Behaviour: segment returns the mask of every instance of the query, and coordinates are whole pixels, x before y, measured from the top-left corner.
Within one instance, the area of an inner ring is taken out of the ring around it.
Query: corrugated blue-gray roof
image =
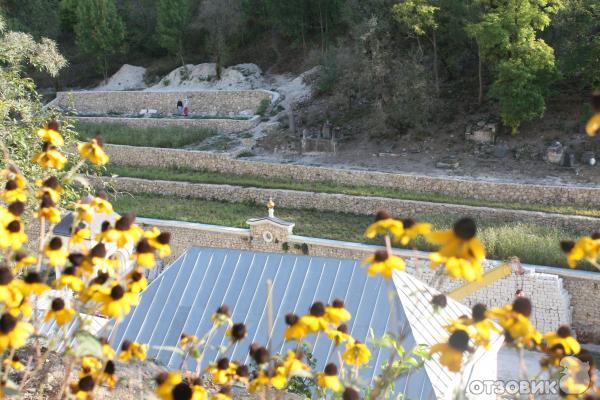
[[[393,330],[387,289],[392,289],[402,323],[408,321],[404,342],[405,349],[410,349],[417,344],[434,344],[445,335],[442,327],[450,319],[469,312],[467,308],[449,299],[449,305],[442,313],[434,314],[429,302],[433,294],[437,293],[408,274],[396,274],[393,283],[377,277],[369,278],[356,260],[352,260],[210,248],[195,247],[190,249],[154,280],[142,294],[140,303],[120,325],[116,333],[116,345],[126,339],[150,344],[149,357],[157,359],[169,368],[176,369],[181,368],[182,359],[178,354],[152,347],[175,346],[182,333],[203,336],[212,326],[211,316],[220,305],[228,304],[234,322],[244,321],[250,334],[226,354],[233,360],[247,361],[248,347],[252,342],[268,343],[266,281],[271,280],[273,284],[274,322],[272,352],[284,352],[294,344],[280,342],[285,328],[284,315],[290,312],[304,315],[314,301],[328,302],[341,297],[354,318],[348,323],[352,335],[363,342],[367,341],[370,328],[377,337]],[[416,370],[396,383],[396,390],[411,399],[427,399],[434,398],[452,385],[455,378],[434,361],[430,361],[425,369]],[[329,340],[318,335],[311,350],[320,371],[328,361],[338,362],[336,350]],[[362,377],[369,382],[379,372],[378,368],[390,353],[370,346],[372,352],[371,367],[362,369]],[[221,331],[210,343],[216,348],[206,352],[205,363],[218,357],[216,349],[228,341]],[[195,368],[194,360],[187,360],[189,368]],[[419,325],[418,335],[413,333],[415,323]]]

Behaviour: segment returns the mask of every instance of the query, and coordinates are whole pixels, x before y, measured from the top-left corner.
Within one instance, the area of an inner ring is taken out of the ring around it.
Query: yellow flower
[[[449,258],[453,257],[467,260],[473,263],[480,264],[485,257],[485,250],[482,244],[476,237],[477,230],[475,222],[469,218],[463,218],[455,223],[452,230],[433,232],[425,236],[430,243],[442,246],[437,252],[431,255],[434,266]]]
[[[142,238],[136,245],[136,249],[133,255],[132,254],[132,259],[137,261],[138,265],[149,269],[154,267],[156,263],[155,255],[154,254],[154,250],[146,238]]]
[[[147,287],[148,283],[147,279],[141,271],[137,269],[133,269],[127,276],[127,286],[128,290],[132,293],[137,294],[144,290]]]
[[[50,240],[48,244],[44,250],[44,254],[48,259],[48,264],[53,267],[60,267],[65,265],[67,261],[69,254],[66,248],[63,247],[62,239],[58,237],[55,237]]]
[[[310,367],[302,362],[301,358],[298,358],[296,352],[292,350],[288,350],[287,355],[283,363],[283,367],[285,371],[286,376],[294,376],[296,373],[304,371],[306,372],[310,371]]]
[[[43,282],[39,273],[32,271],[26,274],[23,280],[17,282],[19,289],[24,295],[24,296],[28,296],[33,293],[40,295],[47,291],[51,288]]]
[[[103,149],[103,142],[102,138],[98,136],[98,137],[92,139],[87,143],[82,143],[78,144],[78,149],[79,153],[82,157],[87,159],[94,164],[98,165],[102,165],[106,164],[109,160],[109,158],[106,154]]]
[[[36,218],[46,218],[51,224],[55,224],[61,222],[61,216],[60,211],[56,208],[56,204],[51,198],[49,194],[44,194],[42,197],[40,208],[36,213]]]
[[[15,354],[11,359],[7,358],[6,357],[2,364],[9,366],[14,369],[17,370],[21,370],[25,368],[25,367],[21,362],[19,357]]]
[[[232,384],[237,369],[237,365],[235,363],[231,363],[228,358],[221,358],[215,363],[210,363],[207,368],[207,372],[212,376],[212,381],[217,384],[224,385],[228,385]]]
[[[115,259],[107,258],[107,252],[106,247],[104,243],[100,242],[95,245],[90,251],[86,259],[88,261],[84,268],[85,269],[93,269],[92,266],[98,267],[98,269],[104,272],[112,273],[117,263]]]
[[[13,280],[14,277],[11,271],[8,267],[0,267],[0,302],[10,308],[17,307],[22,301],[24,297],[18,288],[18,283]]]
[[[487,309],[485,305],[479,303],[472,307],[472,326],[475,332],[471,335],[476,345],[483,346],[487,349],[490,345],[491,335],[492,332],[500,333],[500,329],[489,319],[487,317]]]
[[[332,390],[334,392],[340,392],[344,390],[344,388],[339,379],[338,374],[338,369],[336,365],[332,363],[328,363],[323,372],[316,375],[318,385],[323,388]]]
[[[387,279],[391,278],[393,271],[396,270],[401,271],[405,269],[405,263],[403,259],[397,256],[389,256],[386,250],[377,250],[374,254],[366,258],[361,264],[369,266],[367,271],[369,276],[374,276],[379,273],[383,277]]]
[[[22,222],[16,219],[0,228],[0,248],[5,249],[9,248],[13,250],[19,250],[27,242],[28,238],[24,230],[24,226]]]
[[[371,352],[369,350],[366,345],[358,341],[353,342],[347,342],[345,350],[342,356],[344,362],[350,365],[355,366],[360,366],[369,362],[371,356]]]
[[[114,362],[112,360],[108,360],[103,371],[99,377],[99,381],[107,385],[112,390],[116,384],[118,379],[115,373],[116,369]]]
[[[121,351],[119,355],[119,360],[123,362],[127,362],[133,359],[137,359],[141,361],[145,361],[147,356],[148,345],[144,345],[126,340],[121,344]]]
[[[287,384],[287,378],[285,370],[285,368],[281,366],[275,369],[275,373],[272,375],[270,379],[270,383],[276,390],[280,390],[284,389]]]
[[[41,199],[46,194],[51,198],[53,202],[58,203],[63,190],[60,186],[58,179],[56,177],[52,176],[43,181],[41,180],[36,181],[36,186],[40,187],[40,190],[36,193],[36,197]]]
[[[229,310],[228,306],[224,304],[220,306],[217,310],[211,317],[211,319],[216,325],[220,325],[224,323],[231,324],[232,322],[229,315]]]
[[[437,353],[440,353],[439,363],[447,368],[450,372],[460,372],[461,368],[463,354],[465,351],[470,352],[473,350],[469,347],[469,336],[467,332],[463,330],[457,330],[452,333],[448,339],[448,343],[438,343],[430,347],[430,356]]]
[[[412,240],[416,237],[420,235],[428,235],[431,231],[432,225],[428,223],[423,223],[417,222],[410,218],[402,219],[401,222],[403,226],[403,233],[395,237],[396,240],[400,242],[401,245],[406,246]]]
[[[549,332],[544,335],[544,339],[546,342],[548,347],[552,348],[557,345],[561,345],[566,355],[577,354],[581,351],[581,347],[578,341],[572,336],[571,330],[568,326],[564,325],[560,326],[556,332]]]
[[[586,132],[589,136],[595,136],[600,130],[600,90],[595,90],[592,95],[592,106],[594,113],[593,115],[587,123],[585,128]]]
[[[182,382],[182,378],[180,372],[172,372],[168,373],[166,372],[162,372],[155,377],[155,381],[157,384],[156,393],[158,397],[162,400],[172,400],[172,391],[174,387]]]
[[[248,388],[250,393],[254,393],[256,392],[263,387],[270,384],[270,380],[268,376],[261,370],[250,383]]]
[[[29,255],[23,252],[17,252],[15,255],[14,259],[16,263],[15,266],[15,272],[16,272],[25,267],[33,265],[37,262],[37,258],[33,255]]]
[[[148,243],[155,249],[157,250],[160,258],[168,257],[171,253],[170,242],[170,233],[166,232],[161,232],[155,227],[150,231],[145,233],[145,237],[148,239]]]
[[[191,400],[208,400],[208,393],[204,387],[199,384],[192,384],[191,389],[192,387],[192,395]]]
[[[33,326],[28,323],[20,321],[11,314],[5,312],[0,318],[0,351],[3,351],[7,349],[19,349],[25,345],[28,338],[33,332]]]
[[[70,242],[69,242],[71,246],[74,246],[82,244],[87,240],[89,240],[91,236],[91,230],[88,228],[76,228],[75,232],[71,235]]]
[[[92,392],[93,392],[95,386],[95,382],[93,377],[89,375],[80,378],[77,383],[72,383],[70,386],[71,391],[76,400],[92,400],[93,398]]]
[[[57,324],[61,326],[69,322],[74,318],[75,314],[75,310],[70,308],[66,307],[64,300],[61,298],[52,299],[51,308],[47,313],[44,319],[46,322],[53,318],[54,318]]]
[[[231,328],[226,331],[226,336],[230,337],[232,342],[238,342],[242,340],[246,337],[247,333],[247,331],[246,327],[244,323],[236,323],[231,326]]]
[[[81,366],[82,370],[80,376],[90,375],[94,375],[103,368],[102,361],[92,356],[84,356],[81,360]]]
[[[342,324],[337,327],[337,329],[327,329],[325,332],[329,338],[331,340],[335,342],[336,346],[344,342],[353,342],[354,340],[348,333],[348,328],[346,324]]]
[[[110,345],[107,338],[106,337],[102,337],[98,340],[101,342],[102,348],[102,353],[105,359],[112,360],[116,357],[116,353]]]
[[[344,308],[344,301],[340,299],[335,299],[330,306],[325,306],[325,311],[326,319],[330,322],[334,324],[338,324],[342,322],[345,322],[351,319],[351,313]]]
[[[81,300],[85,302],[92,300],[96,302],[103,302],[106,298],[106,296],[109,296],[111,292],[111,288],[104,286],[109,280],[110,276],[109,274],[105,272],[99,271],[96,277],[93,278],[89,285],[84,291],[79,294]]]
[[[513,343],[519,346],[531,346],[540,343],[542,336],[533,326],[529,319],[532,311],[532,305],[529,299],[523,297],[515,299],[512,305],[507,305],[501,308],[494,308],[489,311],[490,316],[497,319],[499,324],[504,328],[507,343]]]
[[[120,318],[127,315],[130,311],[133,305],[137,305],[138,301],[137,295],[130,292],[126,292],[124,288],[120,285],[116,285],[111,288],[110,294],[103,296],[103,303],[100,310],[103,314],[112,318]]]
[[[229,387],[223,387],[219,390],[220,391],[212,396],[211,400],[232,400],[232,399]]]
[[[60,147],[64,145],[64,141],[62,137],[58,131],[58,124],[56,121],[52,121],[44,128],[42,128],[37,131],[37,135],[45,142],[47,142],[55,146]]]
[[[115,242],[118,248],[122,248],[129,243],[135,243],[140,240],[143,234],[143,230],[134,224],[135,218],[135,213],[126,213],[117,220],[113,229],[110,229],[110,233],[106,233],[106,241]]]
[[[23,316],[24,318],[28,318],[32,315],[33,311],[33,310],[30,303],[28,302],[26,298],[23,298],[23,299],[20,304],[16,307],[10,308],[9,312],[16,318]]]
[[[441,257],[439,253],[432,253],[430,257],[432,267],[444,263],[447,274],[451,277],[457,279],[464,279],[469,282],[481,279],[483,272],[483,266],[479,263],[473,262],[466,259],[454,257],[446,258]]]
[[[375,222],[369,226],[365,232],[364,236],[370,239],[374,238],[378,235],[385,235],[389,234],[397,238],[401,237],[404,231],[402,222],[392,218],[392,216],[386,211],[381,210],[376,214],[375,218]]]
[[[11,164],[6,168],[0,171],[0,176],[6,177],[7,181],[5,185],[5,189],[2,193],[2,197],[6,203],[11,203],[17,201],[25,202],[27,198],[27,194],[25,193],[26,181],[24,177],[16,166]]]
[[[300,341],[305,336],[309,333],[305,325],[299,323],[300,319],[298,316],[292,313],[288,313],[285,317],[286,324],[288,325],[284,333],[285,340],[295,340]]]
[[[595,262],[600,254],[600,234],[594,234],[591,236],[586,236],[582,237],[576,241],[563,241],[560,243],[562,251],[566,254],[568,264],[570,268],[575,268],[578,262],[585,259],[592,263]]]
[[[98,213],[110,214],[114,212],[111,203],[107,199],[109,198],[105,192],[100,192],[97,196],[92,199],[90,204],[94,211]]]
[[[55,168],[53,169],[62,170],[67,162],[67,158],[58,151],[56,147],[47,142],[45,142],[41,153],[36,154],[33,158],[33,161],[37,163],[44,169]]]
[[[64,269],[60,278],[56,282],[56,288],[68,287],[75,292],[81,292],[84,287],[84,283],[79,277],[77,273],[77,268],[72,266]]]
[[[307,332],[312,333],[325,330],[328,326],[328,321],[325,317],[325,307],[322,302],[314,302],[310,309],[310,313],[301,317],[298,322],[300,325],[304,326]]]
[[[184,333],[184,334],[181,335],[180,340],[178,344],[180,347],[185,348],[188,346],[193,346],[197,344],[199,340],[196,336],[192,335],[188,335]]]

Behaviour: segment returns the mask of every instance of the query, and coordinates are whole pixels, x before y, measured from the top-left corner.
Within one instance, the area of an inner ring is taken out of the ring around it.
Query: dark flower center
[[[7,230],[12,233],[16,233],[20,231],[21,229],[21,224],[19,221],[13,220],[7,226]]]
[[[288,313],[285,317],[285,321],[287,325],[294,325],[297,321],[298,323],[299,318],[298,316],[292,313]]]
[[[410,218],[405,218],[407,219],[402,219],[403,228],[405,229],[409,229],[410,228],[416,224],[416,222],[414,219]]]
[[[447,306],[447,299],[445,295],[443,294],[438,294],[433,297],[431,301],[431,304],[437,307],[444,308]]]
[[[113,300],[118,300],[124,297],[125,291],[122,286],[118,285],[115,285],[111,290],[110,295]]]
[[[71,253],[68,257],[69,261],[71,262],[73,266],[78,266],[82,264],[85,258],[85,257],[83,254],[79,253]]]
[[[217,361],[217,368],[221,370],[224,370],[228,369],[230,364],[230,360],[227,358],[222,358]]]
[[[245,337],[247,332],[245,324],[241,323],[237,323],[232,326],[231,330],[231,334],[232,338],[236,341],[240,341],[241,340]]]
[[[115,374],[115,369],[116,371],[115,365],[113,361],[109,360],[106,365],[104,371],[106,374],[113,375]]]
[[[29,272],[25,277],[24,281],[28,284],[40,283],[42,282],[41,277],[37,272]]]
[[[343,308],[344,306],[344,301],[340,299],[336,299],[332,302],[332,306],[336,308]]]
[[[472,307],[472,316],[474,321],[477,322],[484,320],[486,318],[485,314],[487,310],[486,306],[480,303],[477,304]]]
[[[591,234],[591,238],[594,240],[596,240],[600,239],[600,232],[594,232]]]
[[[0,267],[0,285],[6,285],[10,283],[13,279],[13,275],[10,269],[6,267]]]
[[[121,346],[121,350],[124,351],[128,351],[132,344],[132,342],[128,340],[124,340]]]
[[[388,219],[392,218],[391,214],[386,210],[380,210],[376,213],[375,217],[375,221],[379,221]]]
[[[99,147],[103,147],[104,145],[104,141],[102,137],[98,135],[94,138],[96,142],[96,143]]]
[[[8,313],[4,313],[0,319],[0,330],[3,334],[7,334],[14,330],[14,327],[15,329],[17,323],[17,319],[15,317]]]
[[[104,243],[101,242],[97,244],[90,250],[90,256],[94,258],[105,258],[107,254],[106,245],[105,247]]]
[[[42,197],[41,204],[41,208],[51,208],[55,206],[55,202],[52,199],[48,193],[44,193],[44,194]]]
[[[383,262],[387,260],[389,256],[388,257],[388,252],[385,250],[377,250],[374,254],[374,260],[377,262]]]
[[[74,276],[76,273],[76,268],[73,266],[69,266],[71,267],[68,267],[63,270],[63,274],[66,275]]]
[[[17,182],[14,180],[10,180],[6,182],[5,189],[6,191],[10,191],[14,190],[18,188]]]
[[[51,304],[52,311],[59,311],[64,309],[65,307],[65,303],[63,299],[61,298],[54,298]]]
[[[51,239],[49,243],[49,248],[52,250],[59,250],[62,246],[62,241],[59,237],[55,237]]]
[[[133,271],[131,275],[131,279],[133,282],[137,282],[141,280],[143,276],[140,272],[136,271]]]
[[[58,121],[54,120],[50,120],[47,125],[47,129],[57,131],[59,130],[59,125]]]
[[[164,245],[168,244],[170,243],[171,235],[171,234],[167,232],[164,232],[157,236],[156,240],[160,243]]]
[[[102,272],[98,272],[98,275],[93,279],[92,283],[101,285],[105,283],[109,278],[109,274],[107,273]]]
[[[104,221],[101,225],[101,231],[104,232],[105,232],[112,227],[111,223],[108,221]]]
[[[355,389],[348,387],[344,390],[342,397],[342,400],[360,400],[360,398],[359,394]]]
[[[164,372],[160,372],[155,378],[155,382],[159,385],[161,385],[167,380],[168,376],[168,373]]]
[[[192,390],[188,384],[184,382],[181,382],[173,388],[172,392],[172,396],[173,400],[188,400],[192,398],[192,394],[193,394]]]
[[[451,334],[449,338],[448,343],[453,349],[460,351],[467,351],[469,348],[468,344],[469,342],[469,335],[463,330],[457,330]]]
[[[324,370],[325,374],[331,376],[335,376],[338,374],[338,370],[337,366],[333,363],[328,363],[330,364],[327,364]]]
[[[322,302],[315,302],[311,307],[310,309],[310,313],[312,316],[321,317],[321,316],[325,315],[325,308]]]
[[[93,389],[95,384],[93,378],[90,376],[86,376],[80,379],[78,384],[79,390],[86,392],[91,392]]]
[[[575,246],[575,242],[573,241],[561,241],[560,244],[561,249],[563,252],[568,254],[574,247]]]
[[[455,223],[453,229],[455,234],[460,238],[464,240],[469,240],[475,237],[477,231],[475,223],[473,219],[469,218],[463,218]]]
[[[342,324],[337,327],[337,329],[338,331],[346,334],[348,333],[348,326],[346,324]]]
[[[270,355],[268,351],[265,347],[259,347],[254,353],[253,355],[252,355],[255,361],[258,365],[264,364],[268,362],[270,358]]]
[[[241,365],[237,367],[236,371],[236,375],[243,378],[245,377],[249,377],[249,368],[245,365]]]
[[[219,307],[216,312],[217,314],[221,314],[224,315],[229,316],[229,310],[228,306],[224,304]]]
[[[135,219],[135,213],[131,212],[129,212],[120,217],[117,221],[115,225],[115,229],[122,231],[126,231],[130,229]]]
[[[527,317],[531,315],[532,310],[532,306],[531,302],[528,298],[522,297],[516,299],[513,303],[513,310]]]
[[[558,328],[557,333],[559,337],[564,338],[571,336],[571,330],[569,326],[563,325]]]
[[[9,212],[15,216],[20,216],[24,213],[25,209],[25,205],[23,202],[19,201],[14,201],[16,202],[11,203],[8,207]]]
[[[150,253],[154,250],[153,249],[146,238],[142,238],[138,243],[136,247],[136,251],[139,253]]]
[[[43,186],[49,188],[54,189],[58,188],[59,184],[59,182],[57,178],[53,176],[47,179],[43,182]]]

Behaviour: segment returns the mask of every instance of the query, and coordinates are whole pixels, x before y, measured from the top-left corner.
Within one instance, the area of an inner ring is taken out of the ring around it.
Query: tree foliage
[[[184,35],[189,22],[189,4],[188,0],[157,0],[157,41],[159,45],[173,55],[180,59],[183,66],[183,53],[184,49],[183,44]]]
[[[75,26],[76,42],[81,52],[93,58],[96,62],[96,67],[98,71],[102,73],[105,79],[108,77],[108,72],[110,67],[116,60],[120,56],[124,53],[124,42],[125,34],[124,25],[118,13],[114,0],[79,0],[77,7],[77,22]]]

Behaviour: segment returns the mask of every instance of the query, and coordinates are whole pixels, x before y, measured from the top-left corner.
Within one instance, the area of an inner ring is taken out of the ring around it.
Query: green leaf
[[[84,331],[80,331],[75,334],[76,345],[74,349],[74,354],[78,357],[88,356],[92,356],[98,358],[103,358],[102,346],[101,342],[93,335],[88,332]]]

